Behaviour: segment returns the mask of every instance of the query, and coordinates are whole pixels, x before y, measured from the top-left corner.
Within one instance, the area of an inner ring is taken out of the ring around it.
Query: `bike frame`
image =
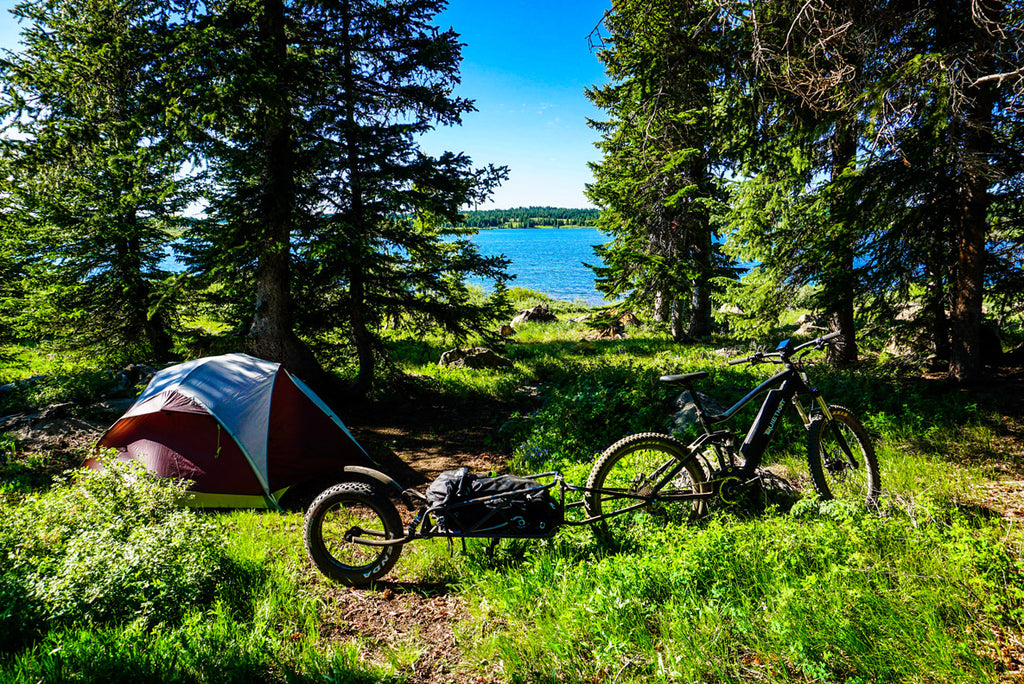
[[[798,398],[809,394],[827,421],[832,424],[832,415],[819,389],[809,385],[807,376],[797,363],[802,356],[813,349],[821,349],[829,341],[838,337],[840,333],[832,333],[790,349],[788,340],[782,342],[772,354],[756,353],[746,358],[730,361],[730,366],[742,363],[777,363],[785,365],[785,370],[765,380],[721,414],[707,414],[688,378],[680,382],[690,392],[703,433],[686,447],[691,458],[698,458],[706,464],[705,470],[712,472],[711,464],[700,456],[709,444],[716,452],[718,469],[722,471],[734,464],[734,434],[728,429],[714,430],[712,426],[726,422],[762,394],[766,396],[739,449],[745,463],[737,473],[744,478],[742,485],[750,484],[757,479],[756,474],[776,426],[787,403],[792,404],[806,429],[813,420]],[[659,501],[676,501],[710,499],[715,496],[715,491],[697,492],[686,494],[662,494],[661,490],[683,470],[687,461],[673,460],[665,463],[651,475],[660,479],[651,488],[652,494],[644,496],[609,490],[573,488],[582,491],[599,493],[637,500],[636,504],[619,509],[611,514],[594,518],[587,522],[635,510]],[[852,466],[858,466],[841,432],[837,430],[834,434]]]

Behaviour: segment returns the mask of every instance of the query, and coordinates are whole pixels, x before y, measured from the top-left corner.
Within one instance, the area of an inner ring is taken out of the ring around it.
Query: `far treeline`
[[[509,314],[507,260],[483,257],[466,238],[464,207],[480,206],[507,175],[505,166],[476,166],[462,153],[424,154],[416,137],[438,126],[459,125],[474,103],[456,94],[462,45],[456,32],[435,26],[444,0],[341,0],[326,4],[276,0],[23,0],[12,12],[21,30],[21,46],[0,59],[0,345],[41,344],[112,360],[160,360],[239,348],[283,364],[331,396],[364,396],[388,365],[386,339],[396,330],[439,331],[457,339],[487,333]],[[979,332],[985,310],[1019,313],[1024,282],[1021,190],[1024,177],[1024,13],[1021,2],[812,2],[780,0],[616,0],[590,39],[608,79],[586,93],[605,116],[591,124],[601,137],[588,198],[601,210],[596,224],[610,236],[597,271],[600,290],[664,321],[676,341],[709,335],[718,304],[735,303],[744,313],[729,319],[733,330],[753,335],[772,324],[803,287],[849,341],[835,362],[856,359],[856,311],[883,316],[916,299],[935,351],[956,378],[969,379],[980,373]],[[160,265],[172,249],[186,271],[172,274]],[[466,285],[471,277],[496,285],[486,298]],[[736,263],[759,264],[741,278]]]
[[[594,226],[600,214],[597,209],[581,209],[531,206],[508,209],[478,210],[464,212],[464,226],[483,229],[494,228],[525,228],[579,226]]]

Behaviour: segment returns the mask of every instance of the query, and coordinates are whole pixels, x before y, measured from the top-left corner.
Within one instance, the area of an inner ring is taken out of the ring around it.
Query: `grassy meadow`
[[[313,570],[301,545],[302,514],[243,511],[202,515],[174,507],[178,485],[115,470],[50,477],[47,454],[22,454],[15,440],[0,434],[0,682],[616,682],[1018,682],[1024,657],[1022,539],[1012,491],[1024,465],[1024,419],[1008,407],[1007,382],[967,391],[927,377],[919,366],[883,354],[884,335],[860,339],[865,358],[857,368],[838,370],[816,362],[808,369],[828,400],[858,412],[875,441],[885,493],[878,511],[850,502],[818,502],[807,477],[802,428],[791,421],[777,435],[767,457],[773,471],[804,494],[794,505],[768,499],[754,511],[716,507],[698,524],[678,525],[637,514],[607,538],[586,527],[564,529],[547,541],[505,541],[491,552],[483,542],[470,542],[466,551],[439,540],[408,545],[388,581],[368,590],[340,589]],[[582,484],[597,453],[631,431],[664,430],[674,397],[656,378],[667,372],[711,371],[700,390],[733,401],[774,369],[726,365],[750,345],[724,336],[699,344],[674,345],[657,328],[631,328],[627,339],[584,341],[588,323],[571,321],[581,308],[560,303],[558,323],[524,325],[502,351],[516,366],[500,371],[437,368],[444,340],[396,338],[391,342],[401,370],[453,406],[484,398],[508,409],[495,417],[497,445],[515,473],[560,469],[569,481]],[[89,393],[104,380],[100,369],[83,368],[50,382],[40,354],[22,350],[0,371],[0,383],[37,374],[45,377],[15,399],[24,407],[62,400],[86,405]],[[421,606],[444,605],[453,643],[443,664],[424,665],[437,637],[428,614],[396,640],[380,636],[409,598]],[[372,624],[353,617],[357,609],[383,616]],[[756,406],[732,423],[742,432]],[[772,348],[793,326],[763,341]],[[385,411],[391,399],[385,392],[376,398]]]

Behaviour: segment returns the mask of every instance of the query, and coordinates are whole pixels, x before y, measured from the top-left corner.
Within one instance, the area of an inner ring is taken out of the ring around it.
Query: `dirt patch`
[[[470,401],[450,400],[434,395],[426,394],[384,407],[370,407],[347,413],[345,420],[357,439],[386,472],[406,487],[423,487],[443,471],[466,466],[478,473],[507,473],[508,449],[499,433],[501,427],[519,406],[487,398]]]
[[[108,423],[83,418],[75,414],[73,404],[58,404],[46,408],[38,412],[17,414],[0,419],[0,433],[14,439],[18,450],[28,453],[49,452],[58,455],[71,455],[85,452],[96,440],[108,426]]]
[[[328,642],[359,640],[365,659],[382,664],[396,661],[403,664],[403,673],[411,683],[451,682],[455,684],[482,684],[499,681],[467,670],[463,664],[462,650],[454,630],[455,625],[468,618],[463,600],[449,592],[445,586],[420,585],[412,586],[391,583],[381,586],[382,590],[372,592],[333,585],[328,589],[322,616],[321,637]]]

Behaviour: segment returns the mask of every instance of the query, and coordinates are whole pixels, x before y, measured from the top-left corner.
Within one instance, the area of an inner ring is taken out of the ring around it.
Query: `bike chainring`
[[[734,465],[730,465],[712,471],[710,475],[710,483],[715,496],[712,500],[732,511],[752,514],[756,515],[763,511],[764,503],[762,499],[762,484],[760,478],[752,475],[744,468]]]
[[[739,466],[726,466],[712,471],[710,475],[710,479],[716,499],[728,506],[739,504],[743,499],[746,493],[744,485],[744,472]]]

